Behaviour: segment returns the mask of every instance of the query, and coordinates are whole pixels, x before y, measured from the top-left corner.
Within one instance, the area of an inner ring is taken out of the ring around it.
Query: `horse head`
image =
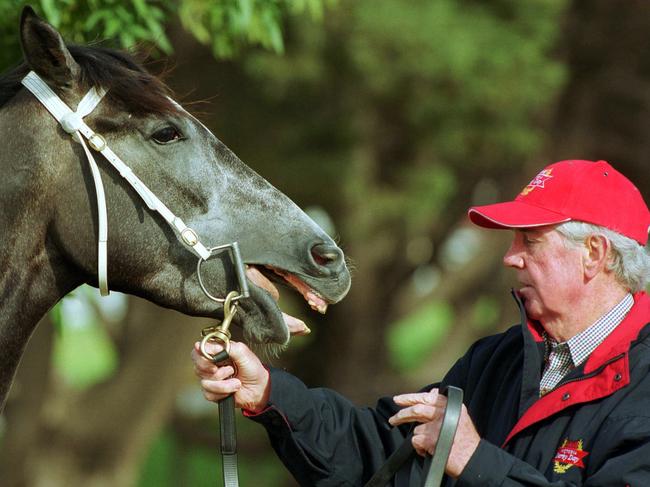
[[[4,189],[0,195],[2,232],[0,249],[2,312],[0,320],[0,346],[19,355],[36,322],[57,300],[82,283],[98,285],[98,224],[95,184],[82,146],[69,135],[33,94],[19,84],[27,73],[33,70],[72,111],[93,86],[107,93],[84,120],[174,214],[179,216],[208,247],[238,241],[249,281],[250,298],[240,300],[235,322],[242,326],[246,338],[252,342],[287,344],[293,320],[282,313],[277,304],[277,292],[270,279],[282,281],[297,289],[319,312],[346,296],[351,280],[342,252],[327,234],[283,194],[248,167],[195,118],[174,101],[164,84],[146,71],[127,54],[99,47],[67,46],[59,33],[27,7],[23,12],[20,29],[25,62],[0,80],[0,129],[5,144],[0,159]],[[137,191],[99,154],[95,153],[104,185],[108,219],[108,282],[110,289],[136,295],[187,314],[210,317],[219,314],[219,305],[206,297],[197,278],[197,257],[184,246],[166,221],[145,205]],[[226,251],[203,264],[202,279],[213,296],[224,296],[238,284],[229,255]]]

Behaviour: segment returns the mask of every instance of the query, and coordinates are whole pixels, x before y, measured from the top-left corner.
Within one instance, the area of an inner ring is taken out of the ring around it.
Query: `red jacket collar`
[[[638,335],[641,329],[646,324],[650,322],[650,298],[645,292],[641,291],[633,295],[634,301],[633,307],[621,323],[590,356],[585,365],[585,373],[595,370],[600,365],[615,356],[629,349],[629,345]],[[539,322],[531,320],[527,320],[527,326],[534,340],[537,342],[543,341],[543,336],[544,328]]]
[[[634,294],[634,305],[623,321],[619,325],[597,348],[590,356],[585,364],[584,373],[588,374],[602,367],[602,370],[590,378],[563,385],[535,402],[524,413],[513,428],[504,442],[504,446],[517,434],[524,429],[572,405],[591,401],[611,394],[629,383],[630,377],[628,353],[631,342],[637,338],[642,328],[650,322],[650,299],[644,291]],[[536,341],[541,340],[541,333],[542,329],[539,323],[528,321],[528,328]]]
[[[594,350],[585,363],[584,372],[587,374],[595,370],[604,363],[621,354],[629,350],[631,342],[637,338],[641,329],[650,322],[650,299],[645,292],[638,292],[633,296],[635,301],[634,305],[625,318],[603,342]]]

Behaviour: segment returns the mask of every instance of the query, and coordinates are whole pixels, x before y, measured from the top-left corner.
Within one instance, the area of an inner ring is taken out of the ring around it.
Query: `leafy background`
[[[484,232],[466,224],[466,208],[511,197],[546,163],[565,158],[608,159],[635,181],[648,201],[649,60],[650,6],[647,2],[543,0],[176,0],[161,2],[138,0],[43,0],[32,5],[73,43],[95,43],[148,53],[150,70],[163,73],[180,100],[188,104],[240,157],[303,207],[338,240],[354,265],[353,289],[345,301],[318,317],[290,293],[283,292],[282,307],[308,322],[314,333],[293,341],[289,350],[273,363],[297,373],[308,385],[334,387],[360,404],[372,404],[378,396],[412,390],[438,379],[476,338],[501,330],[517,320],[507,289],[516,283],[500,262],[509,238],[507,232]],[[214,485],[219,476],[216,406],[203,400],[191,371],[189,352],[204,323],[117,293],[101,300],[93,288],[81,287],[63,300],[43,321],[31,341],[13,387],[0,430],[0,486],[143,486]],[[262,429],[243,419],[238,423],[242,485],[296,486],[274,455]],[[22,1],[0,0],[0,67],[7,69],[21,59],[17,28]]]

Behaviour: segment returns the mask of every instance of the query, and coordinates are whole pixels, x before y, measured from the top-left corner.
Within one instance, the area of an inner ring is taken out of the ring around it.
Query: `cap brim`
[[[571,218],[556,212],[517,201],[513,201],[489,205],[473,207],[469,209],[468,216],[473,223],[481,227],[497,229],[522,228],[538,227],[566,222],[571,220]]]

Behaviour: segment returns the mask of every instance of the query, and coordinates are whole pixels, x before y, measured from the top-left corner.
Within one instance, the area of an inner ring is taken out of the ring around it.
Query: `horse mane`
[[[101,86],[108,90],[107,98],[114,102],[122,105],[134,116],[149,114],[168,114],[178,112],[178,108],[168,97],[172,92],[162,81],[148,72],[128,53],[104,47],[93,46],[67,45],[72,56],[81,68],[81,83],[89,88],[93,86]],[[24,62],[0,76],[0,107],[4,106],[22,87],[21,80],[29,71],[29,67]]]

